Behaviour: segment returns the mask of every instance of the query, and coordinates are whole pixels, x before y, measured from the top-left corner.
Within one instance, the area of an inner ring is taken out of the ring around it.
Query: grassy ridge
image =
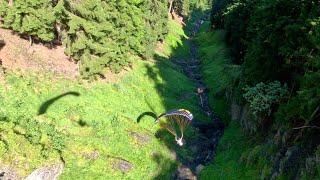
[[[185,108],[191,110],[197,118],[204,117],[198,108],[196,97],[182,98],[182,94],[193,92],[193,85],[170,61],[148,62],[136,61],[134,68],[115,83],[96,82],[92,83],[70,80],[48,74],[20,74],[16,72],[6,74],[4,83],[0,88],[0,155],[0,164],[9,166],[21,176],[25,176],[35,169],[47,165],[59,162],[60,156],[67,162],[60,179],[138,179],[169,178],[177,165],[175,158],[171,151],[175,150],[178,155],[186,156],[190,153],[188,149],[177,148],[174,142],[174,138],[161,130],[154,123],[154,118],[147,116],[143,117],[139,124],[135,122],[142,113],[150,111],[159,114],[173,108]],[[128,171],[119,169],[118,165],[121,161],[129,162],[132,166]],[[186,139],[196,137],[196,132],[189,128],[186,135]],[[175,35],[176,40],[182,38],[179,34]]]
[[[253,168],[247,167],[241,164],[240,161],[242,153],[248,150],[251,145],[247,137],[244,135],[238,122],[230,120],[229,106],[227,97],[225,96],[226,92],[232,91],[232,87],[240,73],[240,68],[231,64],[228,50],[225,43],[223,31],[210,31],[209,28],[210,22],[205,22],[200,29],[200,33],[196,36],[195,40],[199,47],[199,57],[202,61],[202,68],[205,82],[210,89],[209,99],[210,103],[214,110],[228,126],[225,130],[223,137],[220,139],[215,159],[213,163],[205,168],[201,173],[200,178],[203,179],[247,179],[251,177],[257,177],[257,172]]]

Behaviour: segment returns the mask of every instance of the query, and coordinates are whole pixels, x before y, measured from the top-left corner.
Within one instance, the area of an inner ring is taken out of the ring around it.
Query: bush
[[[266,84],[262,82],[253,87],[248,87],[245,89],[246,93],[244,94],[244,98],[248,101],[250,105],[250,109],[251,109],[254,115],[259,116],[257,115],[266,116],[270,116],[272,112],[272,106],[279,104],[288,96],[288,91],[286,86],[281,86],[280,81],[276,81]]]

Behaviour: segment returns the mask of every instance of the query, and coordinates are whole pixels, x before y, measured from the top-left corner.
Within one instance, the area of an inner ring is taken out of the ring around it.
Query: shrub
[[[245,88],[245,94],[243,95],[245,99],[249,102],[250,106],[250,108],[252,111],[254,115],[270,116],[272,112],[272,106],[279,104],[288,96],[288,91],[286,85],[282,87],[279,81],[275,81],[270,83],[266,84],[262,82],[253,87],[249,87]]]

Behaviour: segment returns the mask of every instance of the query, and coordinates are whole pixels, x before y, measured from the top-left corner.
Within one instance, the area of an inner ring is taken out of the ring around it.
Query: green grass
[[[199,47],[199,57],[202,62],[202,69],[206,85],[210,87],[209,99],[211,106],[216,114],[228,125],[222,137],[219,142],[216,156],[214,161],[201,172],[200,178],[203,179],[251,179],[254,177],[258,177],[258,173],[255,169],[240,162],[241,156],[244,153],[254,146],[249,143],[249,139],[245,136],[238,122],[234,121],[230,121],[230,106],[225,95],[227,90],[230,92],[240,74],[240,67],[232,64],[229,55],[228,49],[225,42],[225,33],[221,30],[209,31],[210,22],[206,21],[202,26],[199,33],[196,37],[195,40]]]
[[[258,177],[258,172],[254,168],[241,164],[240,160],[242,153],[250,149],[253,146],[249,143],[249,139],[244,135],[238,122],[232,121],[229,126],[225,131],[223,136],[220,140],[217,151],[217,154],[214,161],[211,165],[205,167],[205,168],[201,173],[200,179],[206,180],[207,179],[228,179],[232,180],[245,179],[254,179]]]
[[[184,94],[192,94],[194,90],[193,84],[181,73],[180,69],[164,58],[155,62],[135,61],[134,68],[115,83],[107,83],[99,81],[90,83],[82,80],[72,80],[46,73],[25,73],[13,72],[6,74],[5,80],[0,87],[0,165],[9,166],[17,172],[19,176],[24,177],[37,168],[59,162],[62,157],[66,163],[61,179],[166,179],[170,178],[178,163],[172,150],[180,157],[189,156],[191,152],[189,149],[177,147],[173,137],[159,128],[154,122],[154,118],[146,116],[141,119],[140,123],[136,122],[138,117],[145,112],[153,112],[157,115],[173,108],[183,108],[188,109],[194,114],[195,118],[205,120],[205,117],[197,105],[197,97],[192,95],[188,98],[182,98]],[[172,22],[169,24],[175,27],[175,33],[171,33],[166,42],[167,49],[172,48],[172,51],[166,51],[168,55],[183,42],[184,34],[182,29]],[[120,160],[128,161],[134,166],[127,172],[123,172],[115,167]],[[186,140],[197,137],[197,132],[193,128],[188,128],[186,134]],[[69,92],[74,92],[59,98],[55,98]],[[180,51],[184,54],[186,49]],[[80,94],[75,97],[75,92]]]
[[[156,52],[159,54],[165,57],[168,57],[173,55],[177,55],[186,56],[185,51],[186,53],[189,49],[185,45],[185,39],[188,39],[188,37],[180,24],[175,21],[171,19],[169,19],[168,24],[168,30],[169,30],[168,34],[164,40],[163,49],[163,51],[161,52]],[[184,47],[184,49],[182,50],[180,48],[180,47]],[[180,49],[180,50],[176,50],[179,49]]]
[[[157,115],[173,108],[182,108],[189,109],[198,120],[208,120],[199,108],[196,96],[192,95],[194,91],[193,85],[182,73],[177,66],[171,63],[167,58],[188,58],[190,45],[183,28],[173,21],[169,21],[170,33],[165,40],[164,51],[158,53],[153,62],[135,61],[134,68],[115,83],[107,83],[99,81],[89,83],[82,80],[71,80],[51,74],[32,73],[24,74],[13,72],[6,74],[5,79],[0,88],[0,165],[9,166],[23,178],[37,168],[59,162],[62,157],[66,163],[61,179],[170,179],[179,162],[175,158],[175,152],[179,158],[192,155],[189,149],[179,147],[175,144],[174,137],[159,128],[154,122],[154,118],[146,116],[141,119],[140,124],[136,122],[138,117],[145,112],[153,112]],[[219,93],[223,92],[231,86],[240,68],[230,66],[227,50],[223,37],[223,31],[206,32],[210,23],[206,22],[196,39],[199,46],[200,56],[204,63],[203,70],[206,83],[211,88],[210,101],[215,111],[225,122],[229,122],[228,105],[225,98],[219,97]],[[201,174],[201,179],[242,179],[250,177],[257,172],[239,164],[240,156],[250,145],[236,122],[231,122],[219,144],[218,151],[215,162],[211,165],[206,167]],[[127,172],[123,172],[115,166],[122,160],[130,162],[133,167]],[[190,127],[185,134],[187,141],[197,137],[197,132]],[[59,98],[54,98],[69,92],[74,92]],[[191,95],[185,99],[186,94]],[[75,96],[75,91],[80,96]]]
[[[44,76],[11,74],[6,76],[6,84],[0,88],[1,102],[0,116],[1,120],[0,130],[1,140],[0,144],[1,164],[13,166],[23,177],[39,166],[59,161],[59,148],[52,149],[60,143],[63,147],[61,155],[66,162],[66,167],[60,179],[70,179],[87,178],[102,179],[114,177],[136,179],[146,178],[150,179],[162,173],[169,175],[176,165],[167,143],[174,143],[174,139],[170,136],[167,142],[156,138],[155,135],[159,128],[151,117],[144,117],[139,124],[135,121],[141,113],[148,111],[154,112],[158,115],[172,108],[184,108],[189,109],[197,116],[201,118],[202,114],[197,113],[196,98],[187,99],[182,101],[179,100],[181,93],[193,91],[193,87],[186,77],[166,63],[158,65],[145,62],[139,62],[134,69],[117,83],[111,84],[97,82],[89,84],[81,81],[77,82],[60,78],[49,78]],[[66,96],[54,102],[43,115],[37,115],[39,109],[47,100],[70,91],[78,92],[80,96]],[[112,167],[117,159],[113,157],[120,157],[132,163],[134,167],[130,172],[124,173]],[[141,142],[131,133],[137,133],[150,139],[147,143]],[[52,126],[55,133],[59,133],[59,137],[51,136],[44,129]],[[98,151],[99,155],[98,159],[91,159],[86,156]],[[31,122],[36,122],[37,126],[33,125],[34,129],[27,129]],[[155,160],[152,154],[156,154],[162,158]],[[193,131],[189,129],[188,134],[193,135]],[[189,151],[182,148],[181,153]],[[27,132],[33,130],[34,134]]]
[[[210,89],[209,100],[214,110],[221,118],[225,123],[229,123],[228,121],[229,119],[227,99],[224,95],[226,91],[230,91],[234,84],[240,73],[240,67],[231,64],[228,49],[226,46],[224,38],[225,34],[222,30],[209,31],[209,24],[210,24],[207,20],[202,26],[198,35],[197,35],[195,40],[199,47],[199,57],[202,62],[202,68],[204,79],[206,83]]]

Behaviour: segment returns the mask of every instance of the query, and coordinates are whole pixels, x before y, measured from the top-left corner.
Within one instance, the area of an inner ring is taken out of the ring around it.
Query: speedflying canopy
[[[192,122],[193,116],[188,110],[182,109],[175,109],[170,111],[169,111],[160,115],[156,120],[156,122],[160,124],[160,126],[166,129],[172,134],[175,136],[175,139],[178,145],[179,144],[181,147],[183,144],[183,134],[187,126]]]

